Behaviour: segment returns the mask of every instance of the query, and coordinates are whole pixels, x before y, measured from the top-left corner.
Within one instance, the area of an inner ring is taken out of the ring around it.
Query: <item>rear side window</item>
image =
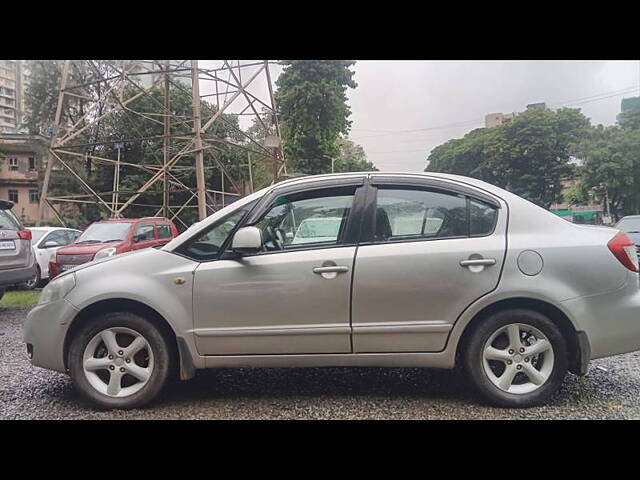
[[[9,230],[20,230],[21,226],[20,222],[16,217],[11,210],[0,210],[0,229]]]
[[[172,238],[172,232],[171,227],[167,224],[157,224],[158,236],[159,240],[160,239]]]
[[[488,235],[493,231],[497,217],[497,209],[494,207],[483,202],[474,200],[470,200],[470,235],[475,236]]]
[[[378,191],[374,238],[376,242],[430,238],[441,238],[467,236],[469,232],[467,217],[467,205],[466,198],[461,195],[425,190],[393,188],[380,188]]]

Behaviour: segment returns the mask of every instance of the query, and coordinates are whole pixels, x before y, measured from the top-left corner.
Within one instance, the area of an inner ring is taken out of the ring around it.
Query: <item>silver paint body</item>
[[[458,344],[466,327],[479,311],[501,300],[526,297],[547,302],[566,314],[576,330],[586,332],[593,359],[640,349],[640,295],[638,275],[623,267],[605,245],[618,231],[609,228],[587,227],[572,224],[517,196],[478,180],[446,174],[421,174],[357,173],[295,179],[261,190],[230,205],[192,227],[160,249],[147,249],[86,264],[64,274],[76,276],[76,287],[63,299],[33,308],[24,324],[24,340],[34,345],[32,364],[64,372],[63,345],[69,328],[81,311],[99,300],[132,299],[155,309],[186,343],[195,368],[255,366],[260,367],[333,366],[413,366],[453,368]],[[294,250],[200,263],[173,253],[179,245],[226,215],[284,185],[314,186],[316,181],[391,174],[399,179],[430,179],[444,186],[459,185],[491,197],[501,205],[494,233],[484,237],[345,246],[312,250]],[[461,266],[459,262],[480,256],[497,260],[493,266]],[[326,262],[347,268],[341,273],[312,273]],[[177,285],[177,276],[187,280]]]

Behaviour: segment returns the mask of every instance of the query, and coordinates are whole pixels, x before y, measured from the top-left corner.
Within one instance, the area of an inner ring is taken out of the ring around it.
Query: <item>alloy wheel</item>
[[[541,387],[550,377],[554,366],[554,352],[551,342],[541,331],[530,325],[519,323],[515,323],[500,327],[492,334],[484,345],[482,356],[483,369],[490,381],[498,388],[503,391],[514,394],[524,394],[532,392]]]
[[[154,358],[149,342],[137,331],[123,327],[110,327],[98,333],[90,340],[85,348],[83,356],[83,369],[85,377],[94,389],[103,394],[112,397],[126,397],[139,391],[149,382],[154,368]]]

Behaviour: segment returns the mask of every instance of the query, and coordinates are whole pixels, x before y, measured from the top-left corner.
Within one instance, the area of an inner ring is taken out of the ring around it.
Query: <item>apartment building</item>
[[[21,120],[22,122],[23,100],[23,96],[25,80],[24,67],[23,62],[19,60],[0,60],[0,133],[6,132],[11,133],[15,133],[19,131]]]
[[[39,135],[31,135],[20,133],[0,133],[0,198],[9,200],[15,203],[13,210],[27,226],[35,224],[39,213],[39,188],[38,177],[42,161],[41,152],[46,151],[50,139]],[[50,213],[48,208],[45,213],[45,221],[50,219]]]
[[[518,114],[517,112],[509,113],[503,113],[490,113],[485,116],[485,128],[494,128],[498,126],[503,124],[512,122]],[[546,105],[543,101],[538,103],[534,103],[526,105],[526,110],[531,111],[543,111],[547,109]]]

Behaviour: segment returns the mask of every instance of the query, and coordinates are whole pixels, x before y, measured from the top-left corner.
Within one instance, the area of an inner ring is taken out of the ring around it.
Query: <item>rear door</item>
[[[156,223],[156,230],[157,240],[156,245],[164,245],[170,241],[173,237],[173,233],[171,227],[171,225],[165,222]]]
[[[497,199],[471,189],[457,188],[452,184],[398,182],[391,177],[374,178],[368,196],[372,199],[363,228],[363,235],[357,251],[353,286],[352,319],[354,352],[427,352],[443,350],[453,324],[467,306],[496,287],[498,283],[506,247],[506,207]]]
[[[11,210],[0,205],[0,270],[14,269],[28,266],[31,259],[31,251],[30,240],[22,240],[18,232],[22,230],[22,225],[18,218],[15,216]]]

